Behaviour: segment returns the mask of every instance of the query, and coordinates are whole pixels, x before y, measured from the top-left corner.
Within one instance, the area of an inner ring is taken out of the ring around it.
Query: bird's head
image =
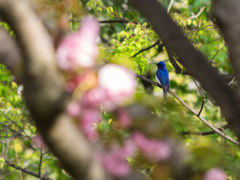
[[[160,61],[157,63],[156,64],[158,68],[162,68],[166,67],[165,63],[162,61]]]

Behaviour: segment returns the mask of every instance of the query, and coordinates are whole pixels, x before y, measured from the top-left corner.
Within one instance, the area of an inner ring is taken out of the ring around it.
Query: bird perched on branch
[[[163,91],[163,96],[165,100],[167,96],[167,92],[169,88],[169,75],[167,70],[166,67],[165,63],[162,61],[161,61],[157,63],[156,64],[158,68],[156,72],[156,80],[159,81],[157,82],[161,84]]]

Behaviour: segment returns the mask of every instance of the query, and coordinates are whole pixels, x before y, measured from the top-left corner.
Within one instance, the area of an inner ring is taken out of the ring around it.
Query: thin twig
[[[99,21],[100,24],[111,23],[127,23],[140,24],[139,22],[126,20],[120,20],[122,19],[118,20],[105,20]]]
[[[205,102],[205,96],[203,96],[203,100],[201,104],[201,107],[197,115],[198,116],[200,116],[204,106]]]
[[[139,22],[126,20],[120,19],[113,19],[111,20],[103,20],[97,21],[101,24],[114,23],[125,23],[123,24],[127,23],[131,23],[130,22],[134,24],[141,24]],[[80,22],[83,20],[81,19],[71,19],[68,21],[73,22]]]
[[[181,98],[176,95],[173,91],[169,90],[168,92],[174,97],[184,106],[197,117],[206,125],[215,132],[227,140],[239,146],[240,146],[240,143],[237,141],[233,139],[227,135],[223,132],[218,129],[209,123],[207,120],[200,116],[196,116],[199,114],[189,106],[188,105],[188,104],[184,102]],[[150,83],[161,88],[163,87],[158,83],[151,80],[141,75],[136,74],[136,78],[137,77]]]
[[[205,97],[203,92],[202,91],[202,90],[197,83],[195,79],[194,78],[194,82],[196,86],[197,87],[199,92],[203,98],[203,100],[201,104],[201,107],[197,115],[198,116],[200,116],[204,106],[205,102]]]
[[[187,38],[189,34],[195,32],[196,31],[200,31],[211,26],[215,26],[213,25],[207,25],[203,27],[202,27],[189,31],[186,35]]]
[[[211,62],[218,54],[225,46],[224,46],[220,48],[214,55],[210,60]]]
[[[236,76],[234,76],[232,80],[228,83],[229,86],[233,83],[236,78]]]
[[[181,98],[176,95],[173,91],[169,90],[169,94],[173,95],[178,101],[190,111],[202,121],[202,122],[215,132],[224,138],[233,143],[239,146],[240,146],[240,143],[237,141],[233,139],[223,132],[219,130],[209,123],[207,120],[200,116],[197,116],[199,114],[196,112],[185,103]]]
[[[98,22],[101,24],[108,24],[121,23],[123,24],[132,23],[136,25],[138,24],[143,25],[143,24],[136,21],[132,21],[124,19],[111,19],[109,20],[99,20]],[[81,19],[71,19],[68,21],[73,22],[80,22],[83,20]],[[150,28],[151,27],[149,23],[148,25],[147,23],[146,28]]]
[[[31,141],[32,141],[31,137],[29,135],[28,136],[24,130],[25,129],[20,126],[13,120],[7,115],[4,113],[0,111],[0,115],[1,113],[7,120],[11,122],[16,126],[19,128],[22,133],[22,136],[26,137]],[[8,128],[13,132],[17,132],[16,131],[11,129],[12,128]]]
[[[195,13],[192,13],[193,15],[192,14],[191,19],[197,18],[204,10],[206,7],[207,6],[205,6],[201,8],[199,12],[195,15],[193,14]]]
[[[216,132],[212,131],[198,132],[184,131],[186,132],[181,132],[182,135],[198,135],[202,136],[216,134]],[[217,129],[222,130],[223,130],[229,127],[229,125],[227,124],[223,126]]]
[[[135,74],[137,78],[138,77],[140,79],[141,79],[150,83],[161,88],[163,87],[158,83],[154,81],[151,81],[153,80],[146,78],[148,77],[142,76],[144,75]]]
[[[37,174],[25,168],[23,168],[19,166],[18,166],[11,162],[5,159],[5,164],[14,168],[15,169],[20,170],[20,171],[33,176],[38,178],[42,180],[52,180],[49,178],[41,177]]]
[[[171,0],[168,7],[167,12],[169,12],[174,2],[174,0]]]
[[[159,44],[159,40],[158,39],[155,43],[148,47],[142,49],[138,52],[133,55],[132,57],[135,57],[141,53],[143,53],[143,52],[148,50],[154,47]]]

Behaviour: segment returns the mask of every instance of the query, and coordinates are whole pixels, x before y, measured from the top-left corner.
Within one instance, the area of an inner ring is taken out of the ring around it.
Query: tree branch
[[[220,107],[226,119],[232,126],[234,131],[240,140],[240,123],[239,119],[240,115],[240,109],[239,98],[235,94],[233,90],[226,84],[218,73],[216,69],[212,67],[208,60],[197,50],[196,50],[192,44],[185,36],[181,30],[168,14],[167,12],[157,0],[128,0],[136,9],[140,11],[145,18],[152,24],[152,28],[154,29],[161,39],[166,47],[173,51],[179,59],[180,63],[184,65],[191,75],[192,75],[200,82],[202,87],[207,91]]]
[[[205,119],[199,115],[198,114],[197,112],[184,102],[181,98],[176,95],[173,91],[169,90],[168,92],[176,99],[186,108],[202,121],[202,122],[216,133],[223,137],[225,139],[239,146],[240,146],[240,143],[237,141],[233,139],[227,135],[223,132],[212,125]],[[136,74],[136,78],[137,77],[150,83],[161,88],[162,88],[160,84],[149,79],[141,75]]]
[[[0,13],[6,20],[10,25],[14,31],[16,35],[17,41],[23,53],[24,90],[26,100],[29,107],[33,114],[41,116],[47,116],[42,118],[41,122],[45,120],[48,121],[47,117],[54,117],[57,112],[61,111],[64,107],[67,102],[63,103],[66,99],[66,94],[63,88],[63,81],[59,75],[57,68],[55,64],[55,57],[54,48],[51,41],[49,36],[46,31],[43,25],[36,15],[32,11],[30,6],[27,2],[22,0],[18,1],[10,0],[8,1],[0,0]]]
[[[239,59],[240,55],[240,40],[239,42],[240,36],[240,23],[239,25],[240,17],[240,1],[238,0],[227,0],[229,1],[221,0],[213,0],[213,14],[216,19],[220,29],[222,32],[227,45],[229,54],[230,60],[233,66],[233,68],[236,74],[236,78],[240,83],[240,63]],[[240,87],[238,87],[238,94],[240,97],[240,93],[239,91]]]
[[[109,24],[118,23],[123,23],[123,24],[127,23],[140,24],[139,22],[126,20],[122,19],[111,19],[109,20],[103,20],[97,21],[101,24],[106,24],[111,23]],[[81,19],[70,19],[70,22],[80,22],[83,20]]]
[[[201,105],[201,107],[197,115],[198,116],[200,116],[204,106],[205,102],[205,97],[202,91],[202,90],[197,83],[195,79],[194,78],[194,82],[199,92],[203,98]]]
[[[181,98],[176,95],[173,91],[169,90],[169,93],[175,97],[178,101],[190,111],[197,117],[206,125],[216,133],[218,134],[227,140],[239,146],[240,146],[240,142],[237,141],[233,139],[226,134],[215,127],[208,122],[207,120],[200,116],[198,116],[198,113],[185,103]]]
[[[9,166],[14,168],[15,169],[20,170],[22,172],[38,178],[42,180],[52,180],[50,178],[42,177],[41,178],[38,174],[31,171],[25,168],[23,168],[19,166],[18,166],[11,162],[5,159],[5,164]]]
[[[138,52],[133,55],[132,57],[135,57],[141,53],[150,49],[158,45],[160,46],[164,44],[160,44],[160,45],[158,44],[160,43],[158,39],[155,43],[148,47],[142,49]]]
[[[197,135],[204,136],[209,135],[216,134],[216,132],[212,131],[198,132],[184,131],[186,132],[181,132],[182,135]],[[229,127],[229,125],[227,124],[219,128],[218,129],[222,131],[223,130]]]
[[[174,0],[171,0],[167,9],[167,12],[170,12],[170,10],[174,2]]]
[[[29,4],[24,0],[0,0],[0,14],[10,25],[15,32],[18,44],[23,54],[23,73],[24,94],[26,102],[33,118],[39,130],[48,146],[59,159],[62,164],[66,169],[75,179],[98,180],[103,180],[107,179],[101,165],[99,163],[94,157],[93,150],[88,142],[69,116],[63,112],[68,101],[68,96],[64,89],[63,81],[56,66],[55,54],[53,45],[51,39],[41,22],[32,10]]]
[[[199,12],[195,15],[194,14],[195,13],[191,13],[194,15],[191,16],[191,19],[197,18],[197,17],[201,15],[201,14],[204,10],[206,7],[207,6],[205,6],[201,8]]]

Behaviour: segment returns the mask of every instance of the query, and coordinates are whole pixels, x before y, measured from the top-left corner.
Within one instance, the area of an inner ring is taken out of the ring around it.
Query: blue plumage
[[[156,78],[158,82],[162,85],[164,99],[165,98],[167,97],[167,91],[169,88],[170,83],[169,82],[169,78],[168,71],[167,71],[165,63],[162,61],[161,61],[156,64],[158,68],[156,72]]]

